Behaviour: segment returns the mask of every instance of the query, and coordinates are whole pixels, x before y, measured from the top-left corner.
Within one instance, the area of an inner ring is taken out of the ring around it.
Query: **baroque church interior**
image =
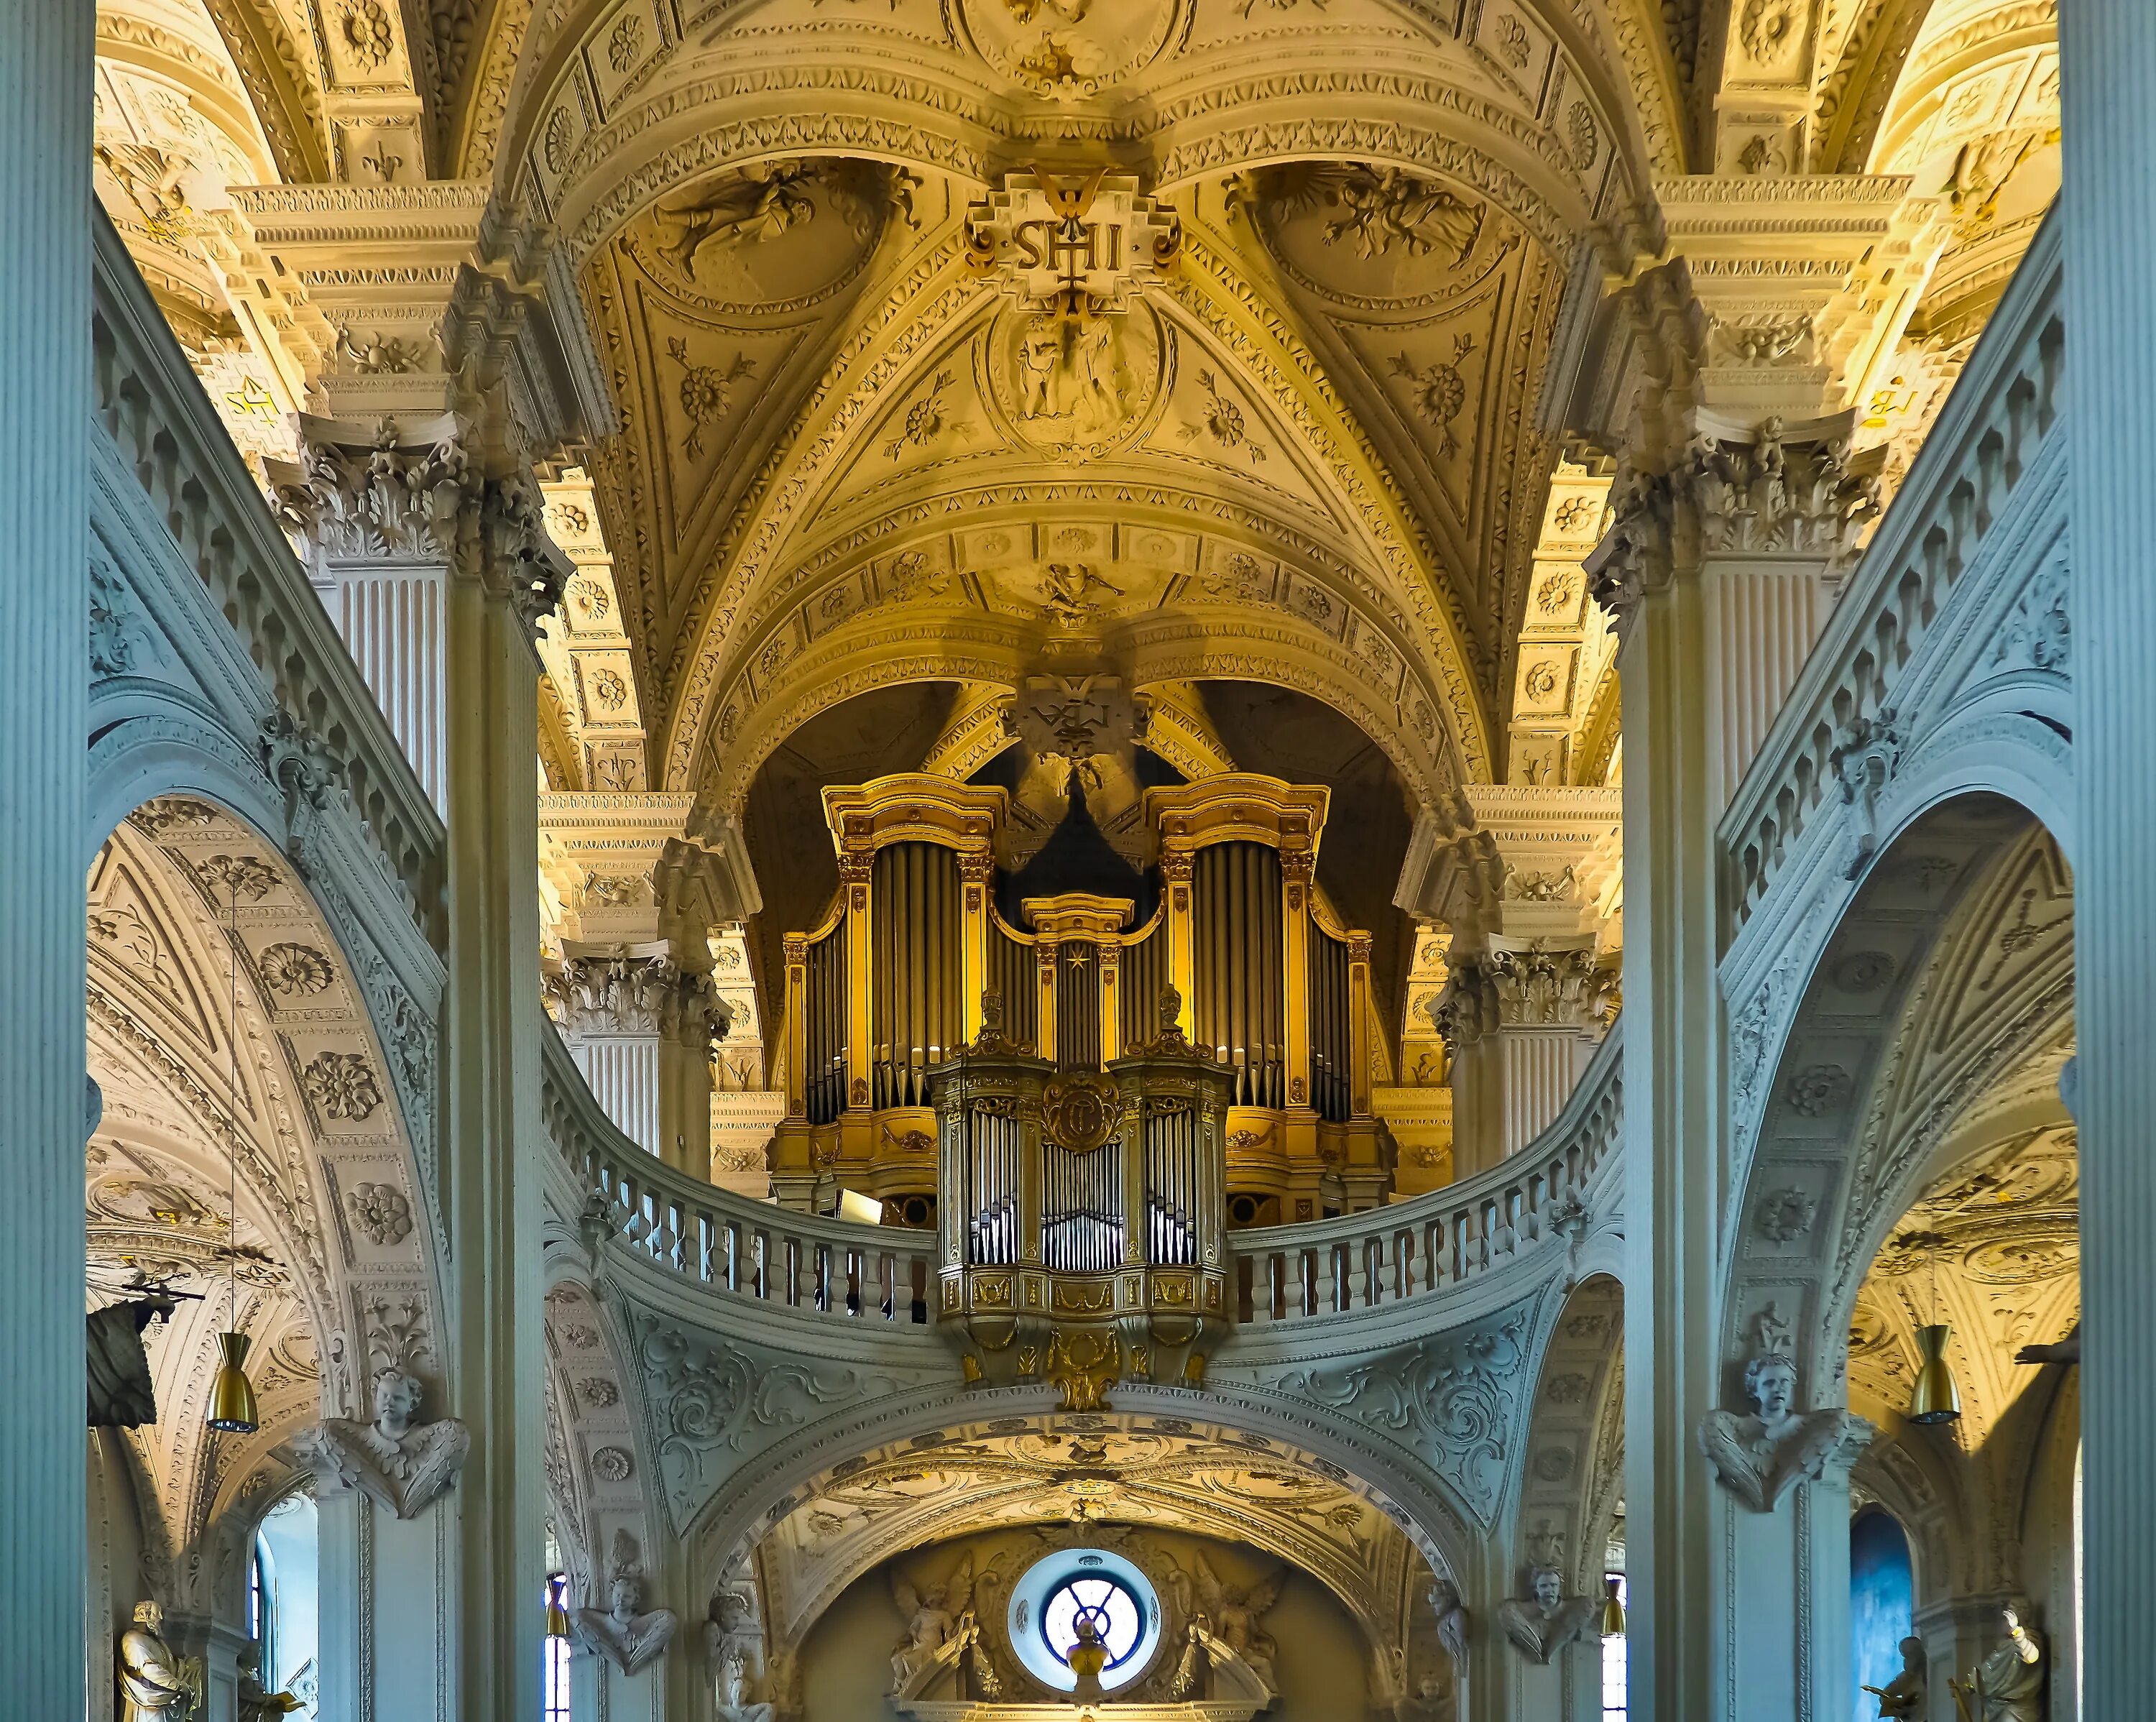
[[[2,1714],[105,1722],[2124,1722],[2151,1714],[2156,1061],[2148,1059],[2156,588],[2142,567],[2156,175],[2156,7],[2058,0],[0,0],[0,434],[17,553],[0,682],[8,1202],[0,1207]]]

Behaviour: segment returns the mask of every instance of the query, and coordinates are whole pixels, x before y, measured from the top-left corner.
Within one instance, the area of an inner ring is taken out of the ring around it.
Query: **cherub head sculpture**
[[[375,1428],[385,1437],[398,1442],[408,1433],[416,1420],[424,1396],[424,1385],[419,1378],[393,1363],[377,1370],[373,1378],[372,1390]]]
[[[619,1622],[628,1622],[639,1614],[644,1596],[644,1571],[639,1543],[625,1529],[617,1529],[610,1548],[608,1567],[609,1613]]]
[[[1547,1612],[1554,1611],[1563,1601],[1563,1583],[1560,1570],[1550,1565],[1537,1565],[1530,1572],[1530,1591],[1536,1602]]]
[[[1782,1352],[1765,1352],[1753,1357],[1747,1367],[1744,1380],[1745,1390],[1754,1403],[1761,1421],[1771,1428],[1784,1423],[1791,1416],[1797,1383],[1797,1371],[1793,1360]]]

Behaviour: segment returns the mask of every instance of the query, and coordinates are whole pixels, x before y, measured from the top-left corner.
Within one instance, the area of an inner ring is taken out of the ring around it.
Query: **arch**
[[[1289,1561],[1331,1590],[1373,1644],[1388,1642],[1410,1601],[1425,1559],[1382,1509],[1330,1466],[1275,1442],[1230,1436],[1210,1422],[1113,1413],[971,1418],[951,1429],[886,1443],[838,1462],[787,1496],[723,1562],[716,1584],[734,1586],[754,1574],[775,1655],[799,1646],[829,1603],[875,1567],[908,1551],[978,1530],[1062,1522],[1094,1511],[1111,1520],[1248,1544]]]
[[[1469,1573],[1478,1540],[1469,1517],[1442,1480],[1379,1450],[1366,1434],[1306,1406],[1290,1410],[1234,1390],[1188,1390],[1125,1383],[1116,1390],[1116,1408],[1103,1416],[1140,1426],[1188,1426],[1268,1443],[1272,1452],[1367,1499],[1385,1514],[1436,1572]],[[761,1532],[798,1505],[803,1491],[845,1460],[915,1440],[944,1436],[955,1426],[949,1390],[932,1386],[886,1396],[824,1418],[769,1448],[733,1473],[697,1514],[683,1540],[697,1584],[720,1585]],[[1010,1418],[1061,1426],[1086,1416],[1055,1412],[1056,1389],[1030,1386],[973,1391],[967,1396],[965,1426]]]
[[[1806,972],[1772,1060],[1766,1057],[1773,978],[1732,1024],[1732,1118],[1740,1161],[1736,1216],[1743,1237],[1732,1263],[1724,1306],[1725,1391],[1734,1404],[1740,1360],[1758,1349],[1788,1349],[1815,1404],[1842,1383],[1856,1287],[1883,1239],[1950,1152],[1954,1123],[2005,1075],[2056,1042],[2071,1020],[2071,912],[2064,866],[2046,828],[2025,805],[1989,789],[1926,795],[1924,810],[1903,822],[1816,943],[1791,950],[1784,964]],[[2001,954],[1991,933],[2017,927]]]
[[[1608,1544],[1618,1518],[1623,1482],[1624,1288],[1614,1274],[1599,1272],[1582,1278],[1557,1307],[1546,1333],[1510,1513],[1509,1595],[1527,1596],[1529,1568],[1555,1565],[1562,1573],[1568,1596],[1599,1595]]]

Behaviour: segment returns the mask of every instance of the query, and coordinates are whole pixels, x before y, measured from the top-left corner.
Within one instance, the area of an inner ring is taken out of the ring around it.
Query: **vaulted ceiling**
[[[1597,631],[1553,644],[1527,599],[1546,578],[1555,446],[1543,383],[1575,306],[1664,243],[1656,192],[1678,175],[1897,174],[1944,208],[1952,238],[1891,384],[1870,404],[1866,434],[1913,447],[2056,184],[2056,0],[110,0],[100,8],[100,185],[250,455],[280,455],[310,381],[279,334],[291,309],[248,306],[249,232],[223,188],[252,181],[481,181],[556,254],[552,279],[581,298],[619,424],[583,452],[632,711],[605,774],[614,785],[696,791],[738,813],[761,763],[813,715],[864,691],[918,680],[1004,687],[1075,630],[1140,685],[1253,679],[1323,700],[1372,738],[1418,799],[1464,779],[1549,780],[1546,740],[1525,772],[1509,759],[1526,671],[1584,716],[1614,708]],[[1075,185],[1103,167],[1126,173],[1181,227],[1180,262],[1119,311],[1050,338],[1004,284],[968,268],[968,217],[1024,172]],[[580,690],[557,698],[573,729]]]

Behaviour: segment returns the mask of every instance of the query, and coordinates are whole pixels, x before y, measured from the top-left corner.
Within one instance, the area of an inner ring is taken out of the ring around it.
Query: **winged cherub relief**
[[[969,1553],[963,1556],[949,1576],[942,1582],[917,1589],[901,1568],[892,1567],[891,1581],[893,1597],[907,1623],[906,1634],[892,1653],[894,1690],[903,1690],[914,1676],[935,1660],[945,1644],[958,1632],[960,1621],[970,1607],[974,1576],[973,1555]]]
[[[1878,1432],[1867,1420],[1844,1410],[1827,1409],[1802,1414],[1793,1408],[1798,1378],[1795,1363],[1784,1351],[1764,1349],[1749,1361],[1744,1376],[1744,1390],[1756,1408],[1752,1413],[1711,1411],[1702,1421],[1699,1434],[1700,1447],[1723,1484],[1755,1512],[1771,1512],[1799,1482],[1820,1478],[1830,1465],[1851,1465]]]
[[[1327,245],[1352,240],[1358,256],[1366,260],[1385,255],[1396,244],[1412,257],[1442,253],[1452,269],[1465,265],[1481,234],[1485,211],[1441,187],[1399,169],[1348,162],[1297,164],[1282,170],[1274,183],[1271,213],[1276,219],[1323,208],[1340,212],[1324,224],[1322,236]]]
[[[1261,1620],[1278,1600],[1286,1570],[1277,1568],[1268,1576],[1245,1587],[1226,1583],[1215,1573],[1202,1553],[1194,1553],[1191,1572],[1178,1569],[1172,1574],[1172,1584],[1185,1618],[1202,1617],[1211,1633],[1231,1649],[1270,1690],[1276,1690],[1272,1665],[1277,1646],[1261,1629]]]
[[[408,1311],[404,1323],[377,1336],[377,1354],[384,1359],[372,1376],[372,1421],[328,1417],[294,1440],[294,1452],[325,1485],[361,1490],[403,1519],[412,1519],[457,1479],[470,1449],[467,1426],[453,1418],[424,1424],[418,1421],[425,1391],[422,1380],[407,1366],[423,1331]]]
[[[608,1566],[608,1605],[605,1609],[586,1607],[576,1611],[572,1623],[576,1635],[589,1649],[613,1662],[624,1674],[634,1674],[657,1660],[672,1638],[678,1624],[678,1615],[665,1608],[644,1610],[646,1575],[639,1541],[625,1528],[617,1528],[612,1540]]]
[[[1556,1565],[1539,1564],[1531,1569],[1528,1597],[1507,1600],[1500,1605],[1499,1617],[1508,1639],[1524,1654],[1538,1664],[1547,1664],[1559,1649],[1584,1636],[1596,1606],[1591,1598],[1564,1596],[1562,1572]]]

